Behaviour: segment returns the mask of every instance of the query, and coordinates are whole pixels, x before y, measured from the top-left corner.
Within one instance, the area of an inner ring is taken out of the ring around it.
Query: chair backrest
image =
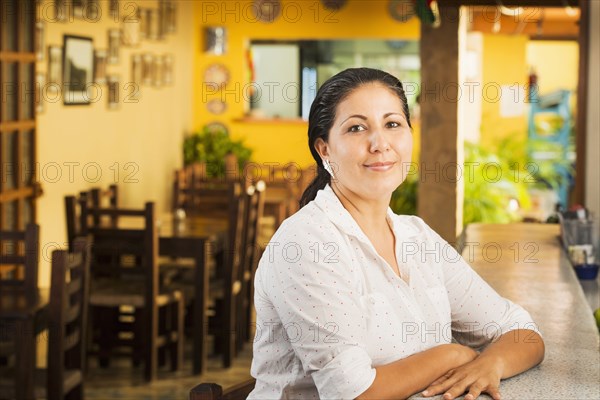
[[[267,185],[266,196],[267,199],[276,198],[286,198],[286,212],[288,216],[296,212],[299,208],[299,201],[304,189],[309,184],[305,181],[311,176],[311,171],[299,168],[296,163],[290,163],[284,165],[270,168],[264,179]]]
[[[193,164],[183,169],[175,171],[175,176],[173,194],[173,210],[182,209],[188,214],[193,215],[216,215],[226,216],[230,199],[232,183],[239,182],[234,180],[229,181],[224,178],[207,178],[202,164]]]
[[[93,188],[88,192],[84,191],[80,192],[79,198],[74,196],[65,196],[65,210],[67,237],[69,249],[73,249],[73,239],[80,234],[80,211],[78,208],[81,199],[85,199],[89,208],[116,208],[118,205],[118,186],[114,184],[109,186],[106,190],[99,188]],[[118,217],[112,215],[110,219],[112,226],[116,226]],[[94,215],[94,225],[100,225],[100,215]]]
[[[253,269],[258,257],[258,237],[260,222],[264,208],[264,194],[266,186],[262,180],[247,188],[247,197],[245,213],[243,250],[244,274],[248,274],[252,275]]]
[[[118,187],[116,184],[112,184],[106,189],[98,188],[94,188],[90,190],[91,199],[91,203],[92,207],[97,207],[116,208],[118,205]]]
[[[244,382],[224,390],[220,385],[213,383],[203,383],[196,386],[190,390],[189,396],[189,400],[245,400],[254,388],[256,383],[255,379],[251,379]]]
[[[243,276],[243,258],[245,219],[246,198],[242,191],[241,183],[237,182],[228,182],[228,222],[229,229],[228,238],[228,245],[226,257],[226,262],[227,270],[225,275],[228,286],[228,290],[241,284],[241,280]]]
[[[100,188],[94,188],[90,190],[89,194],[90,206],[93,208],[116,208],[118,205],[118,186],[115,184],[111,184],[108,188],[104,190]],[[113,226],[117,224],[117,217],[111,214],[111,222]],[[98,215],[94,215],[96,226],[100,223]]]
[[[150,306],[154,305],[158,292],[158,238],[155,220],[155,205],[151,202],[146,203],[144,209],[98,208],[89,208],[84,198],[80,200],[81,213],[80,218],[81,232],[86,235],[90,234],[93,238],[93,246],[91,256],[91,279],[109,278],[142,281],[145,286],[144,290],[145,304]],[[108,216],[110,220],[117,219],[117,226],[113,226],[112,222],[105,225],[94,225],[97,216],[101,217]]]
[[[64,197],[65,207],[65,215],[67,236],[68,246],[69,250],[73,251],[73,243],[76,236],[79,231],[78,217],[77,208],[78,204],[76,196],[69,195]]]
[[[52,253],[51,282],[49,310],[49,343],[47,357],[47,396],[49,400],[62,400],[65,396],[65,372],[79,370],[79,374],[70,374],[71,377],[78,377],[81,382],[84,364],[88,301],[89,295],[89,274],[90,252],[92,240],[90,236],[75,238],[72,253],[64,250],[57,250]]]
[[[0,231],[0,266],[8,270],[4,278],[0,273],[0,286],[16,286],[23,287],[29,293],[36,293],[38,285],[39,243],[39,226],[36,224],[28,224],[24,231]]]

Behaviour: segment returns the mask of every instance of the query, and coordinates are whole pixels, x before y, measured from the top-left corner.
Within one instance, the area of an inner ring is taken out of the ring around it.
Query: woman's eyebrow
[[[362,115],[356,114],[350,116],[344,120],[339,124],[340,126],[348,120],[352,118],[359,118],[365,120],[367,120],[367,117]]]
[[[367,120],[368,119],[366,116],[358,114],[353,114],[341,122],[340,122],[339,126],[340,126],[346,122],[348,120],[352,118],[358,118],[363,120]],[[385,114],[384,113],[383,118],[387,118],[392,115],[397,115],[405,119],[403,113],[397,112],[389,112]]]
[[[386,118],[392,115],[398,115],[402,117],[403,118],[405,118],[403,114],[398,112],[391,112],[384,114],[384,116],[382,117]]]

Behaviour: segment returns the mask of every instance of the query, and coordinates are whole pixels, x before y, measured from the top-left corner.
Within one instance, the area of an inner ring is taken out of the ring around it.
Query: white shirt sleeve
[[[345,247],[345,239],[328,224],[299,224],[297,220],[294,225],[284,223],[265,251],[259,267],[262,286],[281,320],[284,330],[288,332],[288,339],[296,355],[300,359],[305,374],[310,374],[322,399],[354,399],[370,387],[375,378],[376,371],[366,350],[367,336],[366,318],[360,303],[355,282],[352,259]]]
[[[437,243],[441,249],[445,249],[441,261],[441,269],[451,308],[451,313],[453,337],[460,343],[475,348],[480,348],[499,339],[500,336],[512,330],[521,329],[534,331],[541,335],[539,329],[527,311],[520,306],[501,296],[475,272],[459,253],[420,219],[421,229],[425,228],[428,239]],[[503,268],[499,263],[498,268]]]

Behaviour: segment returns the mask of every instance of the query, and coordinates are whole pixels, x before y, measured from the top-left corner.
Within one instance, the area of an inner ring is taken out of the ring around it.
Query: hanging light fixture
[[[494,19],[494,22],[492,28],[492,32],[495,34],[499,33],[501,30],[501,24],[502,14],[501,10],[499,9],[500,12],[497,14],[497,18]]]
[[[562,0],[562,3],[565,8],[565,11],[567,15],[572,17],[577,15],[577,10],[569,4],[567,0]]]

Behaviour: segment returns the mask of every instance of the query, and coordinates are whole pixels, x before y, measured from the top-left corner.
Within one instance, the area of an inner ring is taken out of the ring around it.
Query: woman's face
[[[328,159],[332,165],[335,176],[334,184],[343,190],[350,191],[360,197],[371,200],[386,198],[404,181],[410,164],[413,141],[411,131],[403,111],[403,104],[398,96],[380,83],[367,83],[353,90],[337,107],[336,116],[330,131],[328,143],[318,139],[315,145],[323,159]]]

